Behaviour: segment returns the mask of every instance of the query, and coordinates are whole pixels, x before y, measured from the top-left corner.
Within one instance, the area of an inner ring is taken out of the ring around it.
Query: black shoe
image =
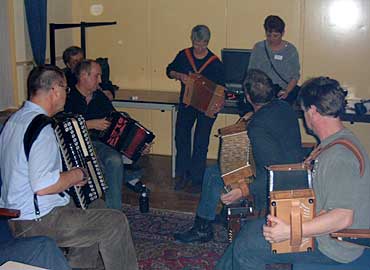
[[[183,190],[187,185],[189,181],[189,180],[183,177],[176,177],[174,189],[176,191]]]
[[[174,236],[175,240],[184,243],[199,242],[203,243],[208,242],[213,239],[214,233],[213,235],[212,221],[201,218],[197,216],[195,219],[194,226],[188,231],[181,233],[175,233]]]

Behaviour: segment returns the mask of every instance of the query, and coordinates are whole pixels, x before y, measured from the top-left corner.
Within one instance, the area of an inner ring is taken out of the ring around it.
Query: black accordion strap
[[[35,142],[43,128],[53,122],[52,118],[48,117],[48,116],[43,114],[39,114],[32,120],[27,129],[25,133],[23,141],[24,145],[24,149],[27,160],[28,161],[31,148],[34,142]]]
[[[29,157],[30,151],[34,142],[35,142],[43,128],[50,124],[53,124],[53,119],[43,114],[39,114],[33,119],[27,128],[26,132],[25,133],[23,141],[24,145],[24,149],[27,161],[29,160]],[[37,194],[35,193],[33,199],[36,217],[38,220],[40,213],[38,205]],[[65,197],[63,193],[58,194],[63,197]]]

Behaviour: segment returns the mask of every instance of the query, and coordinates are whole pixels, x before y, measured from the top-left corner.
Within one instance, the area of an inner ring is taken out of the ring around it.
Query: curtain
[[[27,22],[30,39],[33,55],[35,61],[37,65],[41,65],[45,63],[46,45],[47,20],[47,0],[24,0]]]
[[[0,111],[7,109],[15,106],[14,97],[14,86],[16,82],[13,82],[13,67],[11,53],[11,44],[10,39],[11,37],[9,32],[11,19],[9,12],[8,1],[0,1],[0,41],[0,79]]]

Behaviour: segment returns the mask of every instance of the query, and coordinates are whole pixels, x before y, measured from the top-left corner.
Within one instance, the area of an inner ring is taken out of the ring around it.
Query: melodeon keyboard
[[[84,209],[87,209],[89,204],[95,200],[102,197],[107,187],[104,179],[103,174],[96,156],[95,151],[90,139],[84,118],[80,115],[62,114],[55,117],[55,133],[61,149],[63,165],[67,171],[75,167],[82,167],[87,169],[89,176],[87,184],[81,187],[77,186],[73,186],[67,191],[73,199],[77,207]]]
[[[126,157],[132,161],[135,162],[140,158],[144,149],[147,144],[149,144],[154,140],[155,136],[151,131],[147,129],[143,126],[137,121],[131,118],[126,114],[114,111],[107,118],[111,123],[110,127],[100,133],[99,138],[102,142],[112,147],[123,154]]]

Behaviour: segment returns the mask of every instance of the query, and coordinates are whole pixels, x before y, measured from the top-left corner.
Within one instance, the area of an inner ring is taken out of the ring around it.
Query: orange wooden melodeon
[[[227,189],[230,190],[234,185],[238,187],[238,182],[242,180],[247,182],[252,175],[255,175],[255,168],[252,153],[251,146],[246,129],[248,122],[253,113],[248,113],[247,115],[239,119],[235,124],[219,129],[218,134],[220,141],[219,146],[218,161],[221,173],[221,176]]]
[[[219,112],[220,108],[224,103],[224,96],[225,88],[211,81],[202,75],[197,73],[193,73],[188,76],[188,79],[185,86],[185,90],[183,100],[184,104],[191,106],[205,113],[209,117],[214,118],[215,114]]]
[[[279,218],[291,226],[291,236],[289,240],[271,244],[272,253],[287,253],[312,251],[314,248],[314,238],[306,238],[302,237],[302,223],[306,222],[313,219],[315,215],[315,196],[312,187],[312,181],[310,168],[308,168],[301,163],[297,164],[275,165],[267,167],[270,175],[269,189],[270,191],[270,214]],[[274,174],[277,172],[296,172],[299,171],[307,171],[307,188],[286,190],[274,190]]]

